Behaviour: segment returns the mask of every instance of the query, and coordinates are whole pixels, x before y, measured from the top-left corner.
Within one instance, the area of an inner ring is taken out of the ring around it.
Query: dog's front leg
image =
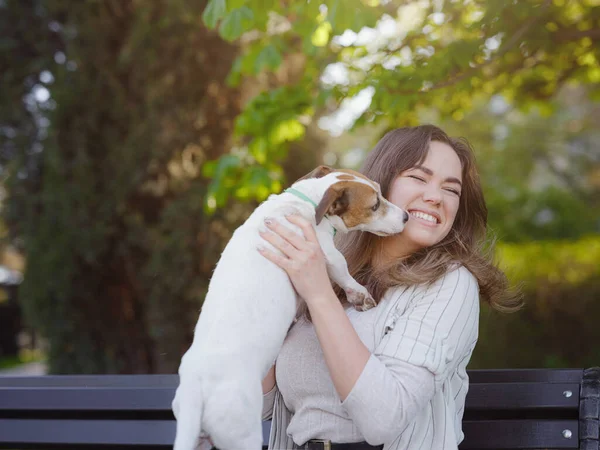
[[[325,255],[329,276],[335,282],[345,291],[347,299],[358,310],[365,311],[377,305],[365,287],[360,284],[350,275],[345,258],[335,247],[333,240],[330,235],[325,236],[318,236],[321,247]]]

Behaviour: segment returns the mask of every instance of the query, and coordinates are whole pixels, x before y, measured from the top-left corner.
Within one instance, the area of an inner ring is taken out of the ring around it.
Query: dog
[[[180,380],[172,405],[177,424],[174,450],[211,449],[211,443],[220,450],[261,450],[263,441],[261,420],[262,404],[262,380],[274,363],[287,333],[302,302],[297,295],[286,272],[261,255],[256,249],[259,244],[274,250],[272,246],[260,237],[259,230],[265,230],[264,218],[281,219],[282,224],[301,234],[300,228],[283,219],[287,215],[296,213],[313,222],[319,242],[324,253],[330,278],[344,290],[350,303],[362,311],[376,305],[366,289],[350,276],[344,256],[334,247],[334,233],[359,230],[385,236],[401,232],[408,218],[408,213],[384,199],[378,184],[359,173],[349,170],[335,170],[327,166],[319,166],[280,194],[269,196],[234,233],[216,265],[195,330],[193,342],[183,357],[178,371]]]

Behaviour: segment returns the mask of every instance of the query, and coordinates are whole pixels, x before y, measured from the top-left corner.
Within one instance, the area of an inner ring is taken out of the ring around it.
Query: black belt
[[[298,449],[307,450],[383,450],[383,445],[376,446],[372,446],[366,442],[346,443],[333,443],[327,440],[313,439],[308,441],[302,445],[297,447]]]

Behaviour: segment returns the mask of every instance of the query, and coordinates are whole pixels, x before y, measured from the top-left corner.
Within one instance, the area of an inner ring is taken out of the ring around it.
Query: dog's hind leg
[[[210,436],[216,448],[220,450],[261,450],[263,442],[261,413],[262,409],[262,388],[260,382],[251,383],[241,375],[242,379],[219,383],[206,401],[204,424],[204,429]]]
[[[196,450],[211,450],[215,448],[209,438],[210,437],[201,437],[198,444],[196,448]]]
[[[202,426],[203,404],[203,400],[200,381],[194,384],[188,383],[183,390],[183,381],[178,388],[174,399],[172,403],[172,409],[177,422],[176,429],[176,436],[173,450],[196,450],[200,442],[200,435]]]

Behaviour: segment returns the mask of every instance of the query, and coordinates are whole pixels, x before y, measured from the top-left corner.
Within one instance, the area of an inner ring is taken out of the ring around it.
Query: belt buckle
[[[320,439],[312,439],[307,442],[306,446],[306,450],[331,450],[331,442],[330,440]],[[322,444],[322,447],[315,447],[309,445],[313,443],[318,444]]]

